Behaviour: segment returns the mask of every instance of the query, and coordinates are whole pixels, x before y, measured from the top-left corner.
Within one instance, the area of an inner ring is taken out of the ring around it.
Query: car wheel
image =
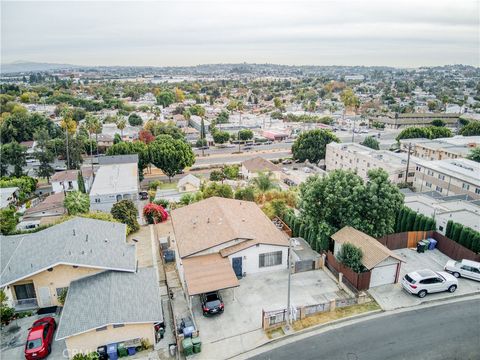
[[[417,297],[423,298],[427,295],[427,291],[425,290],[421,290],[417,295],[419,296]]]
[[[454,271],[453,276],[457,277],[455,278],[460,278],[461,275],[459,274],[461,273],[455,272]]]
[[[457,287],[456,285],[451,285],[448,289],[449,292],[452,293],[456,291]]]

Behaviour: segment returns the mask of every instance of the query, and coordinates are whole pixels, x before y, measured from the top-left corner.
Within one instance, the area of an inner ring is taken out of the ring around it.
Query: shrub
[[[341,247],[340,251],[337,253],[337,257],[338,261],[355,272],[359,273],[365,270],[365,269],[361,261],[363,257],[363,254],[361,249],[349,243],[344,243]]]
[[[154,200],[153,203],[154,203],[161,206],[165,209],[169,206],[169,201],[165,199],[157,199],[159,200]]]
[[[138,211],[135,205],[132,200],[122,200],[112,205],[111,213],[114,218],[127,225],[128,229],[127,233],[129,234],[135,232],[139,230],[140,226],[137,220]]]
[[[162,222],[168,219],[168,214],[162,206],[153,203],[149,203],[144,207],[143,212],[143,214],[148,224],[154,224]]]
[[[57,298],[58,302],[63,306],[65,302],[68,291],[68,288],[64,288],[60,293]]]

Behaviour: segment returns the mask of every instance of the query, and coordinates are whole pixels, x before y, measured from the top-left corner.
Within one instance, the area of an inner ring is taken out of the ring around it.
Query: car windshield
[[[445,277],[440,274],[441,273],[436,273],[438,276],[440,278],[444,281],[446,281]]]
[[[37,339],[29,340],[27,343],[26,348],[29,350],[34,349],[40,347],[41,347],[42,343],[41,337]]]
[[[409,283],[414,284],[415,284],[416,281],[414,280],[407,274],[406,276],[405,274],[405,278]]]
[[[211,308],[212,307],[218,307],[220,305],[220,301],[218,300],[214,300],[212,301],[208,301],[206,304],[206,306]]]

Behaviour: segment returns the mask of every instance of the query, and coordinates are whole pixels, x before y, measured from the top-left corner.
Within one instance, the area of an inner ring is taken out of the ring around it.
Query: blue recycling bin
[[[108,344],[107,347],[107,354],[109,359],[112,360],[116,360],[118,359],[117,344],[118,343],[114,343],[112,344]]]
[[[429,239],[429,248],[427,249],[432,250],[434,250],[436,246],[437,242],[437,240],[430,238]]]
[[[134,347],[128,347],[128,355],[131,356],[136,354],[136,348]]]

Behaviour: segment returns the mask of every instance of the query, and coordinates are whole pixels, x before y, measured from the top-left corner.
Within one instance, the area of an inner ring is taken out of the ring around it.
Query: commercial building
[[[420,192],[435,191],[444,196],[459,195],[467,195],[474,199],[480,199],[480,163],[475,162],[467,159],[447,159],[434,161],[418,160],[415,171],[415,178],[413,184],[416,190]]]
[[[449,138],[440,138],[432,140],[423,138],[413,139],[406,139],[400,140],[400,148],[404,151],[408,151],[409,145],[410,143],[412,155],[419,158],[427,160],[436,160],[451,159],[464,158],[468,156],[473,148],[480,146],[480,136],[471,136],[467,137],[461,136],[456,136]]]
[[[139,185],[138,182],[138,167],[136,163],[123,163],[119,164],[101,165],[98,170],[90,192],[90,209],[95,210],[109,212],[115,203],[122,200],[131,200],[136,204],[138,200]]]
[[[394,114],[390,114],[378,116],[373,116],[369,118],[369,124],[371,128],[375,122],[376,123],[383,124],[388,129],[402,129],[408,127],[414,127],[412,126],[421,127],[430,126],[433,120],[437,120],[438,119],[443,121],[447,127],[456,127],[458,123],[461,114],[443,113],[406,113],[402,114],[396,113]]]
[[[404,183],[407,169],[408,155],[403,153],[395,153],[384,150],[375,150],[359,144],[351,143],[337,143],[333,142],[327,145],[325,163],[327,172],[339,169],[350,170],[355,172],[364,179],[368,179],[368,171],[372,169],[381,168],[385,170],[389,175],[390,181],[394,183]],[[410,157],[407,182],[412,183],[414,179],[417,158]]]

